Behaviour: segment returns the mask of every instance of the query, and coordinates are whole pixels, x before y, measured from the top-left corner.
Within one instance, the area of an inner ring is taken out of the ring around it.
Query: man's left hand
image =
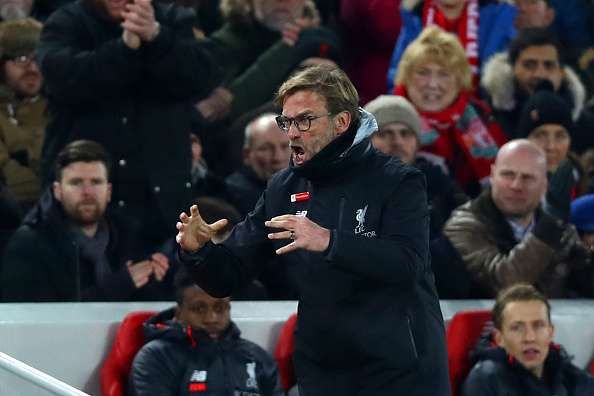
[[[124,20],[121,25],[124,29],[136,34],[145,42],[149,42],[155,39],[160,30],[160,24],[155,20],[154,9],[150,0],[135,0],[134,2],[126,5],[126,10],[122,14]]]
[[[281,255],[299,249],[303,249],[315,252],[322,252],[327,249],[330,241],[330,230],[323,228],[306,217],[286,214],[272,218],[271,220],[265,222],[265,226],[276,229],[284,229],[284,231],[268,234],[268,238],[272,240],[279,239],[286,239],[293,241],[285,246],[276,250],[276,254]]]

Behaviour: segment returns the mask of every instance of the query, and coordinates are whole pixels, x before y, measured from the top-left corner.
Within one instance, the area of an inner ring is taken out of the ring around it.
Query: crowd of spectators
[[[289,75],[308,66],[328,62],[346,70],[360,94],[360,105],[374,115],[379,129],[369,138],[377,150],[419,168],[427,178],[432,265],[440,298],[489,298],[520,281],[532,285],[547,298],[594,298],[594,5],[583,0],[375,0],[316,1],[312,0],[0,0],[0,294],[2,301],[89,301],[174,300],[176,295],[173,279],[180,266],[172,239],[179,213],[196,201],[213,220],[224,217],[237,224],[256,205],[271,175],[289,165],[291,149],[286,135],[275,122],[280,111],[273,102],[276,90]],[[297,292],[287,271],[272,257],[264,271],[234,299],[296,299]],[[157,320],[168,321],[173,311]]]
[[[517,2],[446,0],[389,2],[288,0],[100,1],[85,0],[53,2],[24,0],[0,2],[0,102],[0,161],[3,214],[0,235],[2,253],[0,292],[5,300],[19,301],[10,289],[27,289],[25,279],[52,277],[35,261],[41,246],[25,239],[37,227],[58,227],[47,236],[65,232],[76,246],[59,261],[76,261],[58,270],[78,288],[37,297],[41,300],[72,301],[86,299],[83,284],[98,287],[133,258],[151,263],[150,281],[163,277],[165,294],[173,298],[172,276],[179,266],[171,240],[177,215],[189,204],[205,199],[235,220],[252,210],[272,174],[289,165],[291,147],[275,120],[279,110],[272,101],[278,85],[292,73],[313,64],[332,63],[347,70],[360,93],[360,105],[375,115],[380,130],[370,137],[375,148],[421,169],[428,181],[433,267],[441,299],[489,296],[516,280],[543,286],[539,274],[553,274],[568,285],[546,296],[592,297],[591,207],[594,190],[594,116],[590,110],[594,101],[590,71],[594,50],[594,33],[589,30],[591,6],[577,1],[559,3],[543,0]],[[86,225],[72,217],[58,194],[64,172],[55,162],[71,144],[88,147],[88,141],[98,143],[106,151],[106,159],[82,161],[103,163],[109,195],[102,195],[81,181],[81,205],[97,205],[98,220],[107,214],[135,230],[137,250],[126,252],[113,263],[101,256],[94,271],[87,271],[80,257],[85,245],[75,230]],[[254,281],[259,291],[244,298],[284,299],[297,297],[285,270],[273,258]],[[529,151],[545,162],[543,171],[502,176],[508,156],[497,154],[506,141],[525,139],[509,152],[522,151],[518,161],[527,160]],[[543,255],[551,249],[572,257],[579,255],[581,264],[561,268],[538,259],[530,245],[536,244]],[[493,250],[489,253],[476,247],[477,232],[466,221],[488,229],[496,218],[499,231],[486,237]],[[579,268],[580,286],[571,287],[571,273]],[[543,232],[543,223],[558,227],[554,236]],[[509,212],[508,205],[524,206],[524,213]],[[155,253],[163,255],[166,267],[151,259]],[[526,180],[532,178],[541,185],[532,192]],[[120,299],[152,297],[133,292]],[[525,268],[522,272],[509,264],[520,261]],[[57,211],[59,224],[47,213]]]

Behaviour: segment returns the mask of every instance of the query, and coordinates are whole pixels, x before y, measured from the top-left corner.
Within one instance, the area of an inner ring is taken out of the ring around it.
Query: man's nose
[[[301,133],[297,128],[294,122],[292,122],[289,126],[289,128],[287,132],[286,132],[289,139],[292,140],[299,138],[301,135]]]
[[[536,333],[534,329],[530,326],[527,326],[524,336],[524,341],[526,341],[530,342],[535,340],[536,338]]]
[[[512,188],[517,189],[521,188],[521,181],[519,177],[515,177],[512,181],[510,185]]]

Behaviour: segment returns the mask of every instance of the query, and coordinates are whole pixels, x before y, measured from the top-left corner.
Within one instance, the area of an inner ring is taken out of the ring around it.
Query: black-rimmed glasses
[[[332,113],[328,112],[330,113],[319,115],[304,115],[293,118],[288,117],[280,115],[275,118],[278,126],[282,131],[287,132],[289,131],[291,124],[294,124],[299,132],[305,132],[309,130],[311,126],[311,122],[316,119],[332,115]]]

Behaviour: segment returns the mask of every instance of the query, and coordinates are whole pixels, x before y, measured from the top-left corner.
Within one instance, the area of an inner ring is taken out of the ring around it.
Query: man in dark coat
[[[561,346],[553,343],[554,327],[551,321],[550,305],[546,298],[531,285],[517,284],[500,293],[493,308],[494,336],[487,334],[482,337],[474,354],[476,363],[463,385],[463,396],[523,396],[527,395],[534,396],[562,395],[583,396],[594,394],[594,378],[571,363],[571,359]]]
[[[147,299],[160,288],[151,281],[153,277],[160,282],[168,271],[169,264],[166,256],[157,253],[144,260],[134,230],[115,216],[108,216],[105,211],[111,195],[111,185],[108,180],[109,164],[104,149],[93,141],[75,141],[66,146],[59,154],[56,168],[57,180],[53,185],[52,191],[47,190],[37,205],[26,217],[23,224],[9,241],[4,253],[1,281],[4,301],[26,302],[51,301],[127,301],[133,299]]]
[[[183,250],[179,253],[199,285],[212,295],[227,296],[259,271],[263,259],[275,253],[280,256],[298,290],[299,304],[294,361],[301,395],[449,395],[449,390],[443,322],[428,257],[428,212],[424,178],[420,171],[373,149],[368,138],[378,127],[372,115],[358,107],[358,94],[342,70],[328,66],[317,66],[306,69],[290,78],[279,89],[278,102],[283,110],[277,121],[280,128],[288,134],[292,154],[290,167],[273,176],[255,208],[221,245],[210,243],[212,235],[227,222],[223,219],[209,225],[202,220],[196,206],[190,208],[191,216],[180,214],[177,239]]]
[[[187,396],[199,394],[203,396],[215,395],[280,396],[284,394],[281,389],[277,366],[271,356],[259,346],[240,337],[240,330],[231,320],[230,310],[231,306],[229,298],[216,298],[209,295],[197,286],[190,275],[182,268],[176,275],[175,281],[177,306],[162,312],[151,318],[144,325],[146,343],[134,358],[129,379],[130,396]]]
[[[38,61],[45,79],[49,99],[51,119],[47,129],[43,160],[47,170],[58,152],[66,143],[76,139],[90,139],[99,142],[107,149],[115,164],[112,177],[114,187],[112,204],[118,211],[142,220],[142,229],[150,246],[155,246],[171,234],[171,221],[191,197],[191,155],[189,146],[192,112],[191,101],[205,96],[218,81],[218,72],[206,43],[195,40],[192,31],[192,12],[183,8],[142,0],[115,2],[104,0],[78,0],[59,9],[46,21],[38,49]]]

